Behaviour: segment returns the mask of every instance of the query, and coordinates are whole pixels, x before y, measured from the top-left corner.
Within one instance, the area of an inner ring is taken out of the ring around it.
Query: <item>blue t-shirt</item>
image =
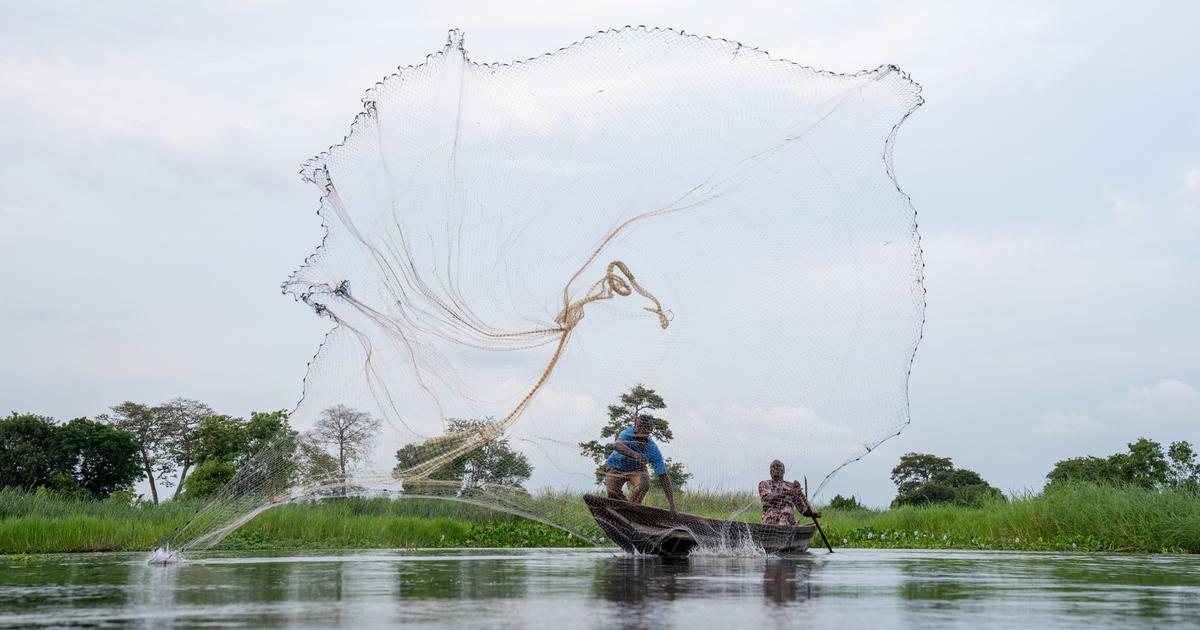
[[[633,450],[646,457],[657,476],[666,475],[666,467],[662,456],[655,442],[648,435],[644,443],[636,441],[634,428],[630,427],[623,430],[618,436],[617,440],[624,443]],[[623,472],[628,472],[641,469],[643,464],[614,450],[606,460],[606,465],[615,470]]]

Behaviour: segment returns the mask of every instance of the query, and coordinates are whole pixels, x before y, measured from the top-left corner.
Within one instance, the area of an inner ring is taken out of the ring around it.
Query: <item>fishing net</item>
[[[579,495],[599,491],[596,450],[608,452],[611,404],[616,426],[643,411],[657,418],[658,445],[685,486],[677,494],[679,511],[755,519],[755,487],[775,457],[788,464],[789,477],[813,476],[815,496],[834,473],[898,432],[908,421],[907,379],[923,321],[922,263],[913,209],[894,181],[890,160],[897,127],[921,103],[918,86],[893,65],[849,75],[818,71],[730,41],[666,30],[629,27],[601,32],[552,53],[507,65],[471,62],[458,32],[420,65],[402,68],[369,90],[345,140],[305,163],[301,175],[319,189],[324,241],[283,288],[333,325],[309,367],[302,400],[276,438],[170,541],[175,549],[205,549],[264,509],[291,500],[357,495],[440,498],[481,504],[556,525],[593,541],[601,538]],[[639,385],[662,398],[660,405],[641,395],[623,407],[620,397]]]

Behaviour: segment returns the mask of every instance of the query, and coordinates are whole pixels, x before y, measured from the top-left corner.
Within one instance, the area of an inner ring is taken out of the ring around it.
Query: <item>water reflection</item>
[[[1200,618],[1200,558],[1177,556],[1133,556],[850,550],[792,558],[702,556],[680,561],[628,556],[608,550],[418,550],[301,557],[210,558],[172,567],[147,566],[139,554],[48,555],[25,561],[0,557],[0,628],[49,626],[370,628],[412,624],[434,627],[760,627],[792,627],[796,625],[941,627],[946,626],[1038,627],[1153,626],[1194,622]]]
[[[776,604],[786,604],[799,601],[804,601],[814,596],[811,581],[812,561],[808,559],[799,560],[793,559],[778,559],[766,562],[763,574],[763,592],[767,601]]]
[[[961,553],[939,557],[925,557],[910,551],[907,556],[894,562],[904,579],[897,593],[904,599],[929,607],[956,610],[1008,605],[1019,599],[1024,606],[1047,613],[1063,611],[1076,620],[1135,621],[1178,621],[1200,612],[1195,609],[1200,600],[1194,600],[1186,606],[1179,596],[1190,591],[1194,597],[1200,595],[1200,565],[1182,573],[1171,569],[1184,559],[1170,556],[1099,556],[1084,554],[977,554]],[[988,571],[979,571],[980,562],[986,562]],[[1041,597],[1031,598],[1030,592],[1038,593]]]
[[[33,613],[49,607],[86,609],[98,606],[125,605],[129,602],[128,591],[122,586],[130,581],[131,567],[127,565],[106,563],[98,566],[81,556],[37,556],[28,559],[12,560],[0,556],[0,612],[10,610]]]
[[[492,599],[517,599],[526,597],[528,569],[527,564],[516,562],[501,562],[485,559],[458,560],[451,557],[440,561],[427,561],[399,564],[395,573],[398,597],[410,599],[456,599],[469,600]]]
[[[746,596],[759,593],[768,601],[778,605],[808,600],[814,594],[810,580],[813,567],[811,557],[783,558],[719,558],[709,557],[670,559],[640,556],[618,556],[597,565],[592,592],[599,598],[623,604],[639,605],[681,599],[718,599]]]

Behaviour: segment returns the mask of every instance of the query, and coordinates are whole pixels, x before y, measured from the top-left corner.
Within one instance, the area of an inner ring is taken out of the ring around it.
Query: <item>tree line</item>
[[[216,413],[210,405],[194,399],[176,398],[156,406],[126,400],[93,419],[79,418],[62,425],[47,416],[14,413],[0,422],[0,487],[39,488],[104,498],[117,491],[130,491],[140,480],[146,480],[152,502],[181,497],[206,498],[219,491],[268,444],[286,461],[272,464],[288,470],[273,472],[292,481],[347,480],[349,470],[366,458],[383,422],[367,413],[339,404],[322,411],[312,429],[302,434],[289,425],[287,411],[253,412],[246,418]],[[498,484],[521,488],[532,475],[533,465],[505,436],[459,456],[427,476],[436,481],[454,480],[466,485]],[[667,408],[663,398],[639,383],[610,406],[598,440],[579,444],[582,454],[596,462],[598,484],[610,441],[638,416]],[[409,444],[396,451],[396,472],[411,468],[430,456],[428,445]],[[445,432],[450,439],[470,434],[493,419],[448,419]],[[681,487],[692,476],[679,461],[665,460],[674,486]],[[654,417],[653,438],[666,444],[674,437],[667,419]]]
[[[93,419],[77,418],[63,424],[48,416],[14,413],[0,421],[0,486],[31,490],[42,488],[70,495],[106,498],[118,491],[130,492],[138,481],[146,480],[154,504],[166,499],[165,489],[175,486],[170,497],[205,498],[219,491],[252,457],[272,441],[292,475],[308,479],[346,478],[347,471],[365,456],[368,445],[379,432],[382,421],[340,404],[322,411],[312,430],[301,434],[289,425],[287,411],[252,412],[248,419],[215,413],[209,405],[192,399],[177,398],[157,406],[125,401]]]
[[[1192,444],[1186,441],[1171,442],[1165,450],[1161,443],[1140,436],[1136,441],[1127,444],[1127,450],[1104,457],[1084,456],[1058,461],[1046,476],[1046,490],[1074,482],[1084,482],[1105,485],[1141,487],[1150,490],[1182,489],[1200,493],[1200,458]],[[902,456],[891,472],[891,478],[897,489],[897,495],[890,505],[954,504],[966,506],[977,506],[989,501],[1006,499],[1001,491],[987,483],[977,472],[955,466],[951,458],[925,453],[910,452]],[[863,509],[857,498],[838,495],[832,499],[829,507],[836,509]]]
[[[1106,457],[1086,456],[1059,461],[1047,475],[1047,487],[1074,481],[1081,481],[1114,485],[1130,485],[1150,489],[1183,489],[1200,490],[1200,464],[1195,448],[1187,441],[1174,441],[1164,450],[1160,442],[1141,437],[1136,441],[1127,444],[1127,451],[1115,453]]]
[[[179,397],[158,406],[125,401],[93,419],[79,418],[61,424],[48,416],[15,413],[0,421],[0,487],[44,488],[61,493],[104,498],[118,491],[130,491],[139,480],[147,480],[153,503],[161,502],[160,492],[174,486],[171,497],[208,498],[225,486],[252,457],[274,441],[291,478],[309,480],[348,479],[348,472],[365,458],[383,422],[365,412],[339,404],[322,411],[311,430],[301,434],[289,425],[287,411],[253,412],[246,418],[217,414],[206,403]],[[1188,441],[1175,441],[1165,447],[1160,443],[1143,437],[1127,445],[1127,450],[1104,457],[1088,456],[1059,460],[1047,475],[1047,488],[1078,481],[1159,489],[1182,488],[1200,491],[1200,456]],[[891,506],[938,504],[973,506],[1005,497],[973,470],[957,467],[950,458],[910,451],[890,472],[898,493]],[[467,485],[499,484],[521,488],[534,471],[527,457],[513,448],[508,438],[500,438],[462,455],[429,474],[430,480],[455,480]],[[637,417],[667,408],[661,395],[639,383],[607,408],[607,422],[600,428],[600,440],[579,443],[580,453],[596,462],[598,484],[611,440]],[[409,444],[396,451],[396,472],[413,467],[428,456],[425,445]],[[484,426],[490,419],[448,419],[446,436],[464,436]],[[680,488],[692,476],[679,461],[665,460],[673,485]],[[653,415],[653,438],[665,443],[674,438],[668,420]],[[861,508],[856,498],[837,495],[830,507]]]

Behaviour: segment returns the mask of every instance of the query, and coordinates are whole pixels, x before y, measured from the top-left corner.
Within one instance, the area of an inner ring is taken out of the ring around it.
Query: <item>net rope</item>
[[[603,491],[591,439],[603,449],[616,432],[640,410],[613,402],[633,386],[644,383],[667,401],[647,410],[663,423],[657,441],[674,466],[684,464],[692,479],[678,495],[680,509],[732,519],[755,519],[754,484],[773,457],[819,479],[816,497],[841,469],[900,432],[909,421],[907,384],[925,313],[920,243],[912,204],[896,183],[892,159],[897,130],[921,102],[918,86],[893,65],[848,75],[826,72],[778,59],[740,43],[665,29],[630,27],[600,32],[547,55],[505,65],[472,62],[458,31],[421,65],[404,67],[371,88],[344,141],[305,163],[301,176],[321,190],[322,243],[283,287],[333,325],[310,365],[302,399],[283,430],[166,542],[175,551],[205,550],[276,504],[350,496],[445,499],[497,509],[555,526],[598,544],[605,538],[578,498]],[[320,430],[336,409],[365,440],[332,444]],[[626,325],[646,317],[658,326]]]

